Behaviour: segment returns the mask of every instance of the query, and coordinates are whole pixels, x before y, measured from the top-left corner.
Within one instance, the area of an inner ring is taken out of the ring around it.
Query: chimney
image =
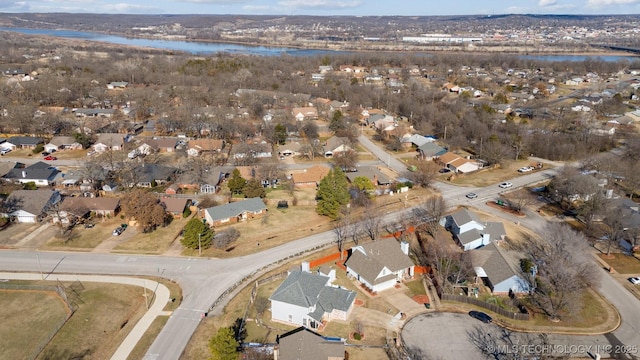
[[[309,262],[302,262],[301,267],[301,271],[303,272],[310,273],[310,266]]]
[[[400,244],[401,250],[405,255],[409,255],[409,243],[405,241],[402,241]]]

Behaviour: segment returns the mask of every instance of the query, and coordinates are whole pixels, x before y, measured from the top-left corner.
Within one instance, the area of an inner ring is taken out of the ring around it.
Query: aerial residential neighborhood
[[[636,171],[640,146],[640,46],[634,26],[638,17],[526,15],[439,17],[388,16],[377,22],[366,16],[177,15],[173,16],[87,14],[91,29],[68,14],[0,14],[4,22],[0,68],[0,306],[0,346],[7,358],[52,359],[427,359],[636,358],[640,349],[640,173]],[[114,37],[105,41],[69,40],[57,28],[75,32],[110,32]],[[218,44],[228,51],[180,50],[169,47],[174,42],[189,46]],[[150,46],[125,46],[117,37],[145,38]],[[41,31],[50,37],[23,32],[23,28]],[[532,344],[524,350],[512,344]]]

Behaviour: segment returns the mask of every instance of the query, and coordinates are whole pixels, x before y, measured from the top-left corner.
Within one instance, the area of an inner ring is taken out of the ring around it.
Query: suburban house
[[[300,143],[296,142],[289,142],[284,145],[280,145],[278,151],[280,156],[296,156],[300,155],[300,150],[302,146]]]
[[[422,160],[432,160],[441,156],[447,153],[447,149],[444,148],[438,145],[433,142],[425,142],[417,148],[419,155]]]
[[[32,182],[36,184],[36,186],[49,186],[54,184],[58,178],[62,176],[60,171],[48,164],[41,161],[39,161],[25,168],[18,167],[14,167],[3,176],[5,180],[16,183],[24,184]]]
[[[262,216],[267,212],[267,208],[263,201],[258,197],[240,201],[234,202],[205,209],[204,212],[204,219],[209,225],[213,227],[222,225],[235,223]]]
[[[317,120],[318,118],[318,112],[316,107],[294,107],[292,110],[292,114],[295,119],[295,120],[299,121],[310,120]]]
[[[43,139],[38,137],[24,136],[15,136],[7,139],[8,145],[13,145],[13,147],[9,146],[10,150],[21,149],[35,149],[39,145],[44,143]],[[7,148],[7,145],[2,147]]]
[[[255,144],[240,143],[233,146],[230,152],[229,157],[237,160],[253,158],[272,158],[272,148],[271,144],[269,144],[263,141],[263,142]]]
[[[102,153],[111,150],[115,151],[119,151],[123,149],[126,142],[127,142],[128,138],[126,135],[117,133],[102,133],[98,135],[96,141],[92,146],[93,150],[99,153]]]
[[[464,251],[475,249],[487,245],[493,241],[503,240],[506,235],[506,231],[502,222],[483,222],[472,212],[466,209],[461,209],[441,219],[440,224],[450,231],[459,242]]]
[[[293,182],[295,187],[302,188],[317,187],[322,179],[328,174],[330,170],[328,167],[320,165],[315,165],[305,170],[302,172],[292,173],[291,178]]]
[[[334,136],[328,139],[327,139],[323,146],[323,153],[325,157],[332,157],[340,153],[353,150],[351,146],[350,147],[350,143],[349,138],[343,137]]]
[[[76,117],[98,117],[109,118],[113,116],[116,110],[117,109],[111,108],[80,108],[72,110],[74,111]]]
[[[174,152],[178,145],[178,138],[155,138],[146,142],[156,151],[165,153],[169,152]]]
[[[517,257],[515,252],[504,249],[494,243],[491,243],[481,248],[471,252],[471,262],[478,281],[481,280],[484,284],[489,287],[494,294],[508,294],[510,291],[516,294],[528,293],[530,288],[525,275],[521,269],[519,260],[525,256]]]
[[[345,174],[351,184],[358,177],[366,177],[371,181],[374,186],[383,186],[388,185],[392,182],[391,178],[383,173],[378,167],[374,166],[361,166],[363,167],[358,167],[357,172],[346,172]]]
[[[92,213],[100,217],[113,217],[119,212],[120,206],[120,201],[118,198],[96,197],[65,197],[60,204],[59,213],[62,223],[68,223],[74,219],[80,219],[88,217]],[[59,221],[55,215],[53,221],[55,222]]]
[[[414,146],[417,148],[427,143],[430,143],[435,142],[435,139],[431,137],[427,137],[417,134],[407,134],[407,135],[400,138],[400,141],[403,147],[408,148]]]
[[[277,337],[277,345],[274,350],[274,359],[283,360],[297,360],[301,359],[310,360],[343,360],[348,358],[344,343],[342,339],[328,338],[322,336],[315,332],[304,327],[300,327]]]
[[[483,167],[482,163],[460,156],[452,152],[447,152],[438,156],[438,163],[456,173],[468,173],[479,170]]]
[[[50,209],[61,200],[60,194],[56,191],[45,189],[37,190],[15,190],[9,195],[5,201],[12,210],[8,216],[18,222],[25,223],[35,223],[40,221],[45,217]]]
[[[54,136],[48,143],[44,145],[44,151],[51,152],[65,150],[70,150],[83,149],[83,145],[77,142],[75,138],[71,136]]]
[[[203,138],[201,139],[190,140],[188,143],[188,147],[187,152],[188,156],[198,156],[205,153],[214,154],[220,153],[224,149],[225,145],[224,140],[220,139],[213,139]]]
[[[182,217],[184,211],[191,201],[185,198],[175,198],[161,197],[160,202],[165,208],[165,210],[175,218],[179,218]]]
[[[157,164],[149,163],[143,163],[131,170],[132,181],[128,184],[131,188],[132,186],[145,187],[153,187],[155,182],[156,185],[165,184],[173,179],[178,170],[175,168]]]
[[[351,253],[345,263],[347,274],[353,277],[358,281],[369,291],[374,293],[394,287],[397,283],[414,275],[414,264],[409,257],[409,244],[405,242],[399,243],[395,238],[387,238],[354,247],[350,250]]]
[[[341,320],[346,321],[351,311],[356,297],[356,293],[331,284],[335,279],[335,270],[330,270],[328,274],[312,274],[306,269],[301,270],[290,271],[287,277],[273,293],[270,297],[272,320],[294,325],[302,326],[313,329],[317,329],[326,322],[332,320]]]

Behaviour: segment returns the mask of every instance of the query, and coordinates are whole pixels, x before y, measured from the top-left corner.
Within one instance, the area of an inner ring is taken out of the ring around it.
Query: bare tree
[[[535,354],[531,353],[530,349],[547,349],[551,348],[546,334],[521,333],[512,332],[511,330],[502,328],[488,328],[477,325],[466,332],[469,339],[485,357],[490,359],[511,360],[520,360],[529,359],[534,356],[538,359],[564,359],[569,358],[561,354],[549,353]]]
[[[600,274],[590,257],[587,240],[584,235],[575,231],[565,224],[555,223],[549,223],[540,235],[545,241],[538,241],[532,238],[527,247],[529,253],[537,267],[536,276],[531,282],[531,301],[552,319],[557,319],[574,314],[582,307],[581,295],[585,288],[597,285]]]
[[[348,235],[348,220],[346,220],[346,216],[343,214],[341,217],[333,221],[332,226],[333,233],[335,234],[335,240],[338,250],[340,254],[341,261],[343,257],[343,250],[344,244]]]
[[[439,286],[442,292],[447,293],[453,293],[456,287],[470,277],[472,273],[472,269],[468,253],[462,251],[458,248],[440,241],[433,239],[427,242],[426,247],[423,243],[423,248],[426,252],[427,265],[431,265],[434,270],[434,274],[436,282]]]
[[[440,220],[446,210],[446,201],[439,195],[437,196],[433,196],[429,198],[422,204],[418,207],[414,208],[413,212],[417,222],[422,225],[428,234],[435,238],[440,228]]]
[[[369,237],[372,241],[378,238],[382,229],[382,216],[381,212],[379,208],[371,209],[371,212],[366,215],[363,219],[361,223],[364,231]]]
[[[428,161],[421,161],[416,163],[414,171],[405,173],[405,176],[415,184],[424,187],[428,187],[435,179],[438,173],[438,166],[434,162]]]
[[[603,234],[604,235],[600,238],[605,240],[607,244],[607,250],[606,254],[610,256],[611,249],[618,244],[625,231],[624,218],[625,218],[624,213],[622,208],[609,208],[606,214],[603,219],[602,230]]]

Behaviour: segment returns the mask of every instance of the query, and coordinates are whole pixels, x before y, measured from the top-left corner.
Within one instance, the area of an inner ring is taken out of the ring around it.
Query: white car
[[[510,182],[504,182],[498,185],[500,186],[498,187],[503,188],[509,188],[513,186],[514,185]]]
[[[12,151],[10,150],[12,149],[7,148],[5,149],[0,149],[0,155],[4,155]]]
[[[628,279],[629,281],[635,285],[639,285],[640,283],[640,277],[632,277]]]
[[[523,167],[519,169],[518,168],[518,172],[523,173],[529,172],[534,170],[534,168],[530,166],[526,166],[528,167]]]

